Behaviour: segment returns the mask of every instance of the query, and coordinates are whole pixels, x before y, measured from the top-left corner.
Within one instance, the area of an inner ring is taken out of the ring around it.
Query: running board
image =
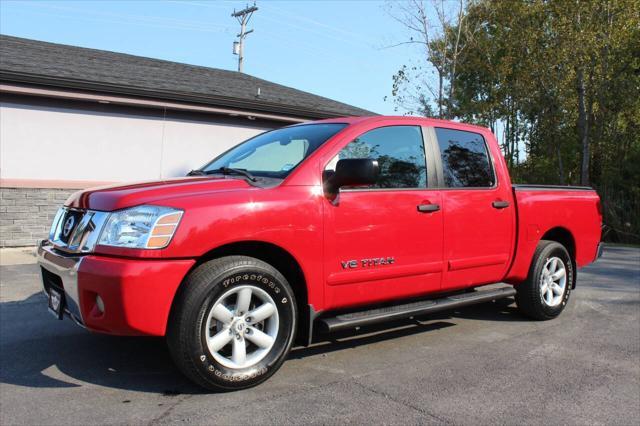
[[[496,289],[486,290],[457,294],[436,299],[426,300],[367,310],[349,313],[340,314],[334,317],[322,318],[317,320],[322,331],[331,332],[362,326],[406,318],[418,315],[428,314],[469,305],[496,300],[516,295],[516,289],[510,286]]]

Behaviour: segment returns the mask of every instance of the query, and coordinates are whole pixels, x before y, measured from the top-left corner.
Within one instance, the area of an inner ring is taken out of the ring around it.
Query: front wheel
[[[517,285],[516,301],[519,311],[525,315],[538,320],[546,320],[555,318],[561,313],[568,301],[574,277],[573,263],[570,255],[564,246],[556,242],[542,240],[536,249],[527,280]]]
[[[167,340],[172,357],[182,372],[199,385],[212,390],[230,390],[247,388],[259,384],[277,371],[290,351],[296,328],[296,304],[294,295],[286,279],[273,267],[257,259],[243,256],[230,256],[208,262],[200,266],[187,277],[184,287],[177,299],[169,327]]]

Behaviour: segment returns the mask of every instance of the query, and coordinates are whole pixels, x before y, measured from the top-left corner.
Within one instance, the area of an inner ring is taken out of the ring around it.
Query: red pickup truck
[[[521,313],[536,320],[554,319],[563,310],[576,283],[576,269],[595,260],[600,255],[601,215],[600,199],[591,188],[512,185],[496,139],[488,129],[459,123],[412,117],[335,118],[265,132],[233,148],[183,178],[91,189],[71,195],[54,219],[49,238],[37,250],[50,311],[60,320],[65,314],[90,331],[118,335],[165,336],[177,366],[197,384],[210,389],[241,389],[263,382],[280,367],[295,342],[310,344],[314,331],[330,332],[513,296]]]

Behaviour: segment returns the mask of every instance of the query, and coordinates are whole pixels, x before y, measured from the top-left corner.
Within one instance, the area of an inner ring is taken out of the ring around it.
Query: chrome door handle
[[[440,210],[440,208],[439,204],[421,204],[417,206],[418,213],[419,212],[424,213],[428,213],[435,212]]]

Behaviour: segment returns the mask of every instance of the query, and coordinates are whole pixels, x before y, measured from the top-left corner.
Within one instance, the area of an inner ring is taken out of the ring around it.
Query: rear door
[[[442,189],[442,199],[444,215],[444,252],[445,268],[442,287],[445,291],[500,281],[506,272],[511,251],[514,222],[514,206],[510,204],[511,198],[510,182],[499,182],[494,158],[499,152],[492,155],[485,139],[480,133],[437,127],[432,129],[431,136],[435,139],[439,153],[438,174],[439,184]]]
[[[367,188],[343,188],[334,203],[325,198],[323,210],[325,219],[324,231],[325,295],[327,309],[405,297],[440,290],[442,263],[442,213],[440,209],[440,191],[428,188],[429,179],[435,180],[435,168],[432,156],[427,162],[423,129],[419,126],[400,125],[381,127],[365,132],[351,141],[346,141],[337,155],[326,159],[325,171],[333,170],[338,160],[349,158],[370,158],[378,161],[381,173],[377,183]]]

